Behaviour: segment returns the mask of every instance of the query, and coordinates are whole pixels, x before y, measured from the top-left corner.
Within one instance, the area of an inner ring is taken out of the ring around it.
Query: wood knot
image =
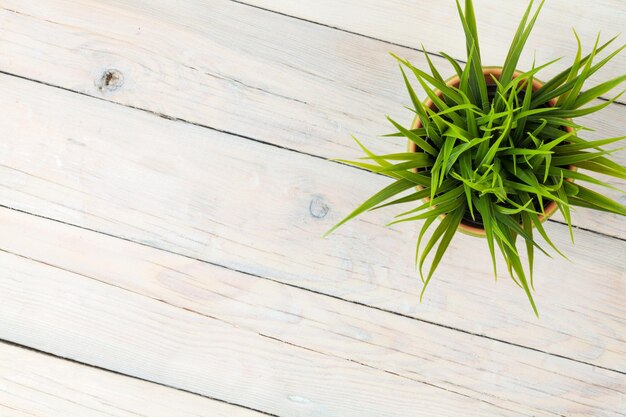
[[[309,211],[312,216],[319,219],[324,218],[328,213],[330,209],[321,196],[314,196],[310,203],[309,207]]]
[[[306,398],[296,395],[288,395],[287,399],[295,403],[303,405],[311,403],[310,402],[310,400]]]
[[[123,75],[119,70],[115,69],[107,69],[102,75],[98,83],[98,88],[102,91],[115,91],[123,85],[124,80]]]

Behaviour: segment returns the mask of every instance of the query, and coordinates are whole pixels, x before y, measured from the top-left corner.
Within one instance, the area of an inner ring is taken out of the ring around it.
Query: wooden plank
[[[421,49],[421,43],[431,52],[443,51],[458,59],[466,59],[465,40],[455,1],[434,3],[428,0],[322,0],[314,2],[299,2],[288,0],[237,0],[238,2],[255,6],[408,47]],[[544,78],[549,78],[573,63],[578,46],[571,28],[579,34],[586,52],[590,52],[599,32],[605,40],[622,33],[626,23],[626,10],[622,0],[605,0],[594,2],[593,7],[583,0],[551,0],[546,2],[520,61],[519,69],[531,69],[535,56],[539,65],[562,57],[561,62],[546,70]],[[507,0],[474,0],[483,60],[486,65],[503,65],[511,42],[529,1]],[[614,58],[599,75],[590,80],[590,87],[605,79],[622,75],[626,63],[626,53]]]
[[[264,414],[163,386],[86,366],[0,342],[0,415],[5,416],[75,417],[94,416],[134,417],[139,416],[185,417],[200,416],[228,417],[235,416],[242,417],[263,416]]]
[[[364,408],[366,415],[518,415],[617,416],[624,409],[626,382],[622,374],[409,319],[139,245],[2,208],[0,216],[5,232],[0,237],[0,248],[21,258],[0,254],[4,268],[0,282],[11,302],[0,308],[0,321],[7,321],[2,334],[61,354],[175,385],[240,402],[248,399],[279,415],[363,415],[355,408]],[[428,411],[427,406],[451,400],[450,408]],[[40,333],[44,326],[55,326],[56,336]],[[339,390],[341,396],[321,396],[323,390]],[[320,385],[314,371],[330,373]],[[47,299],[54,296],[55,308],[49,308]],[[288,409],[283,407],[287,396],[293,400]],[[415,409],[404,408],[396,403],[414,404]],[[465,404],[467,409],[458,414],[452,411]],[[264,407],[275,402],[279,405],[273,409]],[[18,307],[22,314],[10,314]],[[624,344],[610,347],[624,350]],[[404,389],[393,395],[396,386]],[[105,341],[105,347],[92,347]]]
[[[386,416],[390,414],[407,416],[492,415],[515,416],[519,414],[487,402],[350,361],[289,344],[207,315],[171,306],[157,299],[153,299],[72,273],[2,252],[0,256],[0,287],[7,299],[0,307],[0,333],[5,339],[122,373],[261,410],[273,415],[326,416]]]
[[[312,290],[596,364],[626,371],[623,360],[625,307],[623,286],[626,242],[579,230],[577,244],[570,247],[567,228],[553,223],[546,226],[553,239],[574,261],[536,256],[536,288],[542,320],[536,320],[522,292],[505,277],[495,286],[485,242],[460,235],[456,237],[422,304],[418,303],[421,286],[413,265],[414,244],[419,224],[384,228],[391,214],[381,210],[345,226],[328,240],[319,237],[358,201],[388,183],[387,179],[334,163],[183,123],[164,120],[153,115],[9,77],[1,77],[0,122],[6,134],[0,144],[0,204],[16,208]]]
[[[386,53],[390,50],[425,65],[424,58],[414,51],[292,19],[224,0],[206,2],[188,0],[178,3],[137,0],[108,2],[48,0],[42,3],[6,1],[0,6],[0,36],[3,40],[3,53],[0,57],[0,66],[3,70],[105,99],[210,126],[320,156],[353,158],[360,156],[349,136],[352,132],[362,138],[390,132],[383,115],[388,114],[409,123],[410,114],[402,107],[409,102],[394,61]],[[614,216],[583,211],[575,218],[577,226],[626,239],[626,226]],[[621,134],[614,121],[626,119],[626,107],[615,105],[596,116],[582,120],[598,130],[588,137],[611,137]],[[376,139],[368,143],[375,151],[387,153],[405,149],[403,141]],[[110,86],[102,86],[112,68],[120,72],[110,76]],[[611,181],[613,185],[626,186],[625,181]],[[607,192],[612,198],[620,198],[619,192]],[[195,45],[189,49],[182,49],[177,45]],[[618,161],[626,163],[622,154]]]
[[[100,2],[93,0],[26,2],[7,0],[0,5],[0,38],[4,41],[0,62],[2,70],[108,100],[153,111],[323,157],[355,158],[361,155],[350,137],[371,138],[390,131],[385,113],[409,124],[411,114],[402,107],[410,102],[395,62],[386,52],[390,51],[408,57],[421,66],[426,66],[423,56],[415,51],[289,18],[225,0],[185,0],[176,3],[141,0]],[[615,105],[603,112],[582,120],[598,130],[587,134],[590,138],[623,135],[615,121],[626,119],[626,107]],[[614,216],[581,211],[575,219],[577,226],[626,239],[626,226]],[[405,142],[378,138],[368,142],[373,150],[386,153],[405,149]],[[626,187],[625,181],[610,181],[615,185]],[[433,57],[437,64],[447,65],[441,58]],[[619,192],[609,192],[610,197],[620,198]],[[626,157],[620,154],[619,161],[626,164]],[[179,45],[195,45],[189,49]]]

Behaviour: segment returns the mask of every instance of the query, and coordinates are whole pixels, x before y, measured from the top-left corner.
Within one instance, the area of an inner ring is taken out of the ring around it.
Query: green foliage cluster
[[[458,83],[446,83],[426,52],[430,74],[396,56],[417,118],[420,122],[410,129],[388,118],[397,131],[389,136],[409,139],[418,151],[377,155],[357,141],[367,156],[359,161],[341,161],[395,179],[392,183],[366,201],[337,225],[330,232],[363,212],[393,205],[412,203],[412,208],[399,214],[394,222],[424,221],[417,244],[416,260],[425,289],[461,223],[472,222],[483,226],[496,277],[496,247],[504,258],[511,277],[525,292],[536,314],[537,310],[532,294],[534,249],[547,253],[536,240],[534,230],[560,255],[542,225],[548,207],[556,205],[566,220],[572,233],[570,208],[577,206],[626,215],[626,207],[580,184],[589,183],[613,188],[592,175],[597,172],[626,180],[626,169],[609,158],[611,152],[601,148],[626,138],[620,137],[588,141],[579,136],[586,128],[571,120],[606,108],[620,96],[597,104],[589,104],[626,80],[626,74],[602,83],[583,92],[584,82],[626,47],[622,46],[596,63],[596,57],[616,39],[600,45],[599,35],[591,52],[583,57],[581,43],[577,35],[578,51],[573,64],[537,89],[532,87],[536,74],[554,61],[521,73],[516,71],[517,64],[543,4],[534,13],[531,0],[513,40],[499,77],[484,77],[473,5],[471,0],[466,0],[464,11],[457,0],[457,6],[466,38],[467,62],[464,67],[445,53],[441,53],[455,68]],[[529,267],[528,275],[522,264],[516,243],[519,237],[525,242]],[[419,100],[406,72],[414,77],[427,95],[428,105]],[[422,249],[421,241],[438,217],[442,216]],[[432,257],[429,270],[424,273],[424,264],[430,253]]]

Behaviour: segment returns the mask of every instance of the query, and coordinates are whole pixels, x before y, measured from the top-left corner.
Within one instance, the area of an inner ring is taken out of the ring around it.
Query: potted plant
[[[581,133],[586,129],[572,120],[599,111],[620,97],[597,104],[589,104],[626,80],[626,74],[602,83],[583,92],[584,83],[626,46],[622,46],[597,63],[593,59],[613,42],[614,38],[600,46],[598,38],[590,54],[582,57],[581,43],[577,35],[578,49],[573,65],[543,84],[534,76],[555,61],[523,71],[516,70],[519,58],[543,4],[531,15],[533,4],[531,0],[512,42],[509,52],[502,67],[483,67],[472,0],[466,0],[464,11],[457,0],[457,6],[466,38],[467,60],[464,66],[442,52],[457,74],[445,81],[426,53],[430,74],[396,55],[416,117],[409,129],[389,118],[397,132],[387,135],[408,140],[408,152],[376,155],[355,139],[367,156],[358,161],[341,161],[392,178],[393,182],[366,201],[330,230],[327,234],[351,219],[367,211],[389,206],[407,205],[391,224],[413,221],[423,221],[417,244],[416,260],[423,283],[422,295],[457,231],[485,238],[496,276],[496,248],[502,254],[512,278],[525,292],[535,313],[537,309],[532,295],[534,250],[546,252],[535,239],[535,231],[560,255],[541,223],[559,209],[572,232],[570,207],[577,206],[626,215],[626,207],[586,187],[582,183],[612,187],[592,175],[597,172],[626,180],[626,168],[610,160],[611,152],[601,148],[626,138],[622,137],[591,141],[583,140]],[[425,102],[419,101],[404,68],[412,73],[428,98]],[[528,275],[522,264],[517,240],[525,242],[529,267]],[[421,242],[429,228],[433,231],[422,249]],[[429,270],[424,272],[425,260],[433,252]]]

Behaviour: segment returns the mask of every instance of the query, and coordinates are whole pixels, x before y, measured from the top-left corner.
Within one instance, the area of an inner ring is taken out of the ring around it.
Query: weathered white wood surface
[[[88,406],[105,415],[137,415],[414,416],[622,416],[625,404],[626,342],[626,222],[618,217],[577,210],[577,246],[569,246],[567,228],[555,219],[546,228],[573,261],[537,257],[536,284],[541,320],[535,319],[522,292],[504,275],[494,285],[485,242],[458,235],[421,305],[418,301],[421,285],[411,262],[418,224],[383,228],[391,213],[382,211],[353,222],[323,241],[319,236],[360,201],[387,183],[387,179],[324,160],[359,156],[348,134],[365,137],[376,152],[403,149],[404,143],[373,138],[387,131],[385,113],[408,122],[407,99],[396,65],[386,52],[393,51],[423,65],[425,60],[415,48],[420,41],[463,58],[452,1],[431,14],[419,13],[420,3],[403,0],[292,2],[279,0],[209,1],[90,0],[0,1],[0,88],[0,207],[0,219],[0,338],[174,388],[166,388],[0,343],[0,415],[89,415]],[[573,53],[569,25],[589,40],[601,26],[606,37],[622,29],[626,13],[616,0],[603,0],[581,11],[578,1],[551,0],[531,42],[541,60]],[[476,0],[484,52],[490,61],[502,56],[523,2]],[[582,122],[596,128],[589,138],[623,135],[626,105],[616,104]],[[598,76],[619,75],[626,62],[623,55]],[[29,405],[27,393],[43,387],[59,399],[38,391]],[[152,395],[179,408],[149,404]],[[18,360],[33,356],[22,369]],[[574,21],[556,18],[570,12]],[[125,395],[114,395],[118,383]]]
[[[418,300],[421,284],[412,264],[417,225],[401,225],[390,230],[383,227],[391,214],[382,210],[345,226],[331,238],[321,239],[321,235],[360,199],[387,184],[388,179],[323,160],[145,113],[11,77],[1,76],[0,123],[13,133],[0,143],[0,201],[12,207],[308,289],[558,354],[626,372],[624,326],[626,315],[623,287],[625,242],[593,233],[579,231],[577,244],[571,247],[566,226],[554,223],[547,226],[556,244],[563,247],[574,262],[537,256],[537,298],[543,319],[537,321],[523,293],[505,276],[494,285],[486,242],[458,235],[421,305]]]
[[[619,416],[626,405],[626,380],[622,374],[390,314],[155,249],[2,208],[0,218],[10,238],[0,237],[0,244],[7,253],[0,254],[0,286],[7,299],[0,308],[2,334],[9,339],[85,362],[269,411],[279,415],[403,416],[476,415],[515,415]],[[48,299],[57,298],[56,306],[50,310]],[[46,328],[58,329],[52,338]],[[9,314],[19,308],[22,314]]]
[[[496,405],[388,372],[286,343],[226,321],[190,310],[169,305],[160,300],[105,284],[81,275],[1,252],[0,257],[0,288],[7,299],[0,307],[3,319],[0,323],[0,331],[12,341],[120,372],[242,405],[256,408],[279,416],[361,416],[365,414],[373,416],[401,415],[405,416],[492,415],[521,415]],[[608,398],[611,386],[601,390]],[[597,403],[585,405],[590,409],[600,407]],[[106,272],[106,262],[101,269]]]
[[[237,2],[256,6],[264,9],[315,22],[410,48],[421,49],[421,43],[429,51],[436,53],[442,51],[461,61],[466,58],[465,41],[455,1],[409,0],[396,0],[384,2],[377,0],[321,0],[317,1],[279,0],[237,0]],[[577,44],[572,29],[577,30],[586,52],[591,50],[599,32],[605,41],[623,32],[626,24],[626,10],[623,0],[600,0],[590,3],[584,0],[547,0],[526,46],[526,52],[520,59],[520,69],[531,68],[535,57],[539,65],[562,57],[562,61],[545,70],[546,78],[557,74],[564,68],[572,64],[577,50]],[[509,0],[474,0],[484,65],[502,65],[507,55],[510,44],[529,1]],[[589,81],[591,86],[607,77],[622,75],[626,66],[626,54],[622,54],[609,63],[602,72]],[[625,42],[623,38],[617,40],[614,45]],[[540,0],[535,0],[535,7],[539,4]]]
[[[263,416],[264,414],[145,381],[135,379],[71,362],[0,342],[0,414],[4,417],[22,417],[26,416],[49,417],[62,417],[75,416],[102,417],[106,416],[125,417],[147,416],[154,417],[246,417]]]
[[[395,61],[386,53],[391,51],[426,66],[422,53],[225,0],[166,2],[142,0],[101,2],[93,0],[68,1],[47,0],[48,7],[41,7],[40,3],[5,0],[0,3],[0,36],[3,52],[0,56],[2,70],[108,100],[145,109],[319,156],[353,158],[360,155],[350,137],[370,138],[391,131],[383,115],[389,114],[409,124],[410,113],[403,108],[409,101]],[[582,209],[574,219],[575,225],[626,239],[626,224],[614,215],[598,215]],[[617,121],[626,118],[626,106],[613,105],[603,112],[582,120],[597,130],[587,137],[612,137],[621,133]],[[367,144],[379,152],[404,150],[405,144],[396,140],[374,139]],[[598,73],[604,77],[619,72],[619,65]],[[107,71],[119,71],[120,78],[113,78],[105,85]],[[432,57],[438,65],[449,66],[442,58]],[[608,191],[608,195],[618,198],[619,193]],[[615,185],[626,186],[625,182],[611,181]],[[449,14],[449,6],[442,7]]]

